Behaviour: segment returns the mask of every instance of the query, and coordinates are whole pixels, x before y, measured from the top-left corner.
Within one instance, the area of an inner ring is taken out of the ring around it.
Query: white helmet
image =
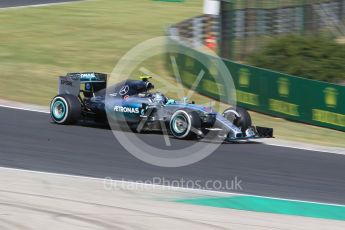
[[[161,103],[165,104],[166,103],[168,99],[164,96],[165,95],[159,92],[152,94],[152,101],[155,103]]]

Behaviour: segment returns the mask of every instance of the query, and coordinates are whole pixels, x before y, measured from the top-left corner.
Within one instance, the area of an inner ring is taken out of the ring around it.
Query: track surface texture
[[[52,124],[48,114],[5,108],[0,108],[0,166],[6,167],[93,177],[101,178],[110,177],[114,179],[134,181],[143,181],[158,177],[170,180],[178,180],[182,178],[192,180],[229,180],[237,176],[243,182],[241,186],[243,190],[234,192],[283,198],[332,203],[345,204],[345,156],[328,153],[324,153],[257,144],[222,144],[212,155],[197,163],[185,167],[175,168],[166,168],[149,165],[135,158],[122,147],[114,137],[109,129],[79,126],[63,126]],[[140,134],[141,138],[164,145],[163,137],[158,134]]]
[[[77,0],[0,0],[0,8],[16,7],[21,6],[38,5],[42,4],[59,3],[70,2],[75,1]]]

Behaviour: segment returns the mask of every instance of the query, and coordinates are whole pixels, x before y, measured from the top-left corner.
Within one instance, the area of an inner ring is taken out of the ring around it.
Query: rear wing
[[[59,79],[59,94],[69,94],[73,95],[78,96],[81,89],[80,84],[84,84],[83,88],[83,92],[84,92],[92,94],[96,92],[105,88],[106,88],[107,78],[107,74],[90,72],[86,72],[88,73],[69,73],[65,76],[60,76]]]
[[[59,87],[58,94],[70,94],[76,96],[78,96],[80,91],[80,79],[69,76],[60,76],[59,79]]]

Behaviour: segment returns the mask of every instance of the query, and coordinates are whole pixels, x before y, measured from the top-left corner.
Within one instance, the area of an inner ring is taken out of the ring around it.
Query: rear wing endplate
[[[68,94],[76,96],[78,96],[80,91],[80,78],[72,76],[60,76],[59,79],[59,94]]]

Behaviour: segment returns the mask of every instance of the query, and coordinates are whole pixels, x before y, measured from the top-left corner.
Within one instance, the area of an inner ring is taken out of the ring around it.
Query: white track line
[[[264,141],[260,142],[261,141],[257,141],[259,142],[266,145],[280,147],[296,149],[309,151],[327,153],[342,155],[345,155],[345,149],[343,148],[320,146],[312,147],[312,143],[311,145],[310,143],[311,147],[309,147],[295,146],[303,143],[295,143],[291,141],[291,144],[272,143],[268,143]],[[47,110],[36,109],[30,108],[30,106],[29,105],[24,107],[18,106],[12,106],[1,104],[0,103],[0,107],[1,107],[20,110],[27,111],[42,113],[48,114],[51,113]],[[325,149],[320,149],[320,148],[324,148]]]
[[[30,8],[43,7],[59,5],[71,4],[75,3],[79,3],[88,1],[92,1],[90,0],[76,0],[76,1],[58,2],[54,3],[36,4],[28,5],[16,6],[4,7],[0,7],[0,11],[11,10],[17,9]]]
[[[293,144],[289,144],[273,143],[268,143],[264,141],[262,143],[266,145],[272,146],[289,148],[303,150],[316,152],[329,153],[341,155],[345,155],[345,148],[329,147],[319,146],[325,149],[320,149],[316,147],[300,147]],[[311,143],[310,145],[312,145]]]
[[[117,183],[125,183],[129,185],[137,185],[165,190],[173,190],[177,191],[195,193],[209,195],[214,195],[214,196],[218,195],[225,196],[241,196],[261,198],[288,201],[305,203],[325,205],[328,205],[340,207],[345,207],[345,205],[332,203],[317,202],[294,199],[290,199],[284,198],[274,197],[255,195],[239,193],[219,191],[209,190],[205,190],[193,188],[178,187],[163,185],[147,183],[129,181],[121,180],[112,180],[110,181]],[[81,179],[87,179],[97,181],[103,183],[105,180],[109,180],[109,178],[101,178],[85,176],[72,175],[68,174],[37,171],[22,169],[6,167],[1,167],[0,165],[0,170],[10,170],[29,173],[40,174],[44,175],[68,177],[72,178]]]
[[[27,107],[28,108],[22,107],[12,106],[0,104],[0,107],[8,108],[12,109],[21,110],[34,112],[43,113],[49,114],[50,112],[47,110],[48,111],[44,110],[34,109]]]

